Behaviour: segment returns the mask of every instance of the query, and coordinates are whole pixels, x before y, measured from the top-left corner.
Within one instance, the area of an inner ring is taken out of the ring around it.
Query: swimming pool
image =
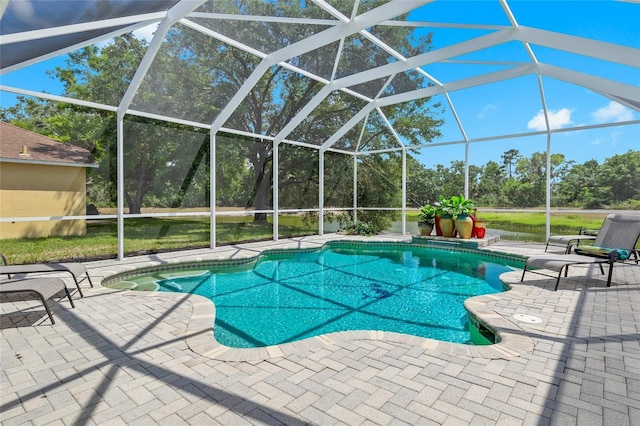
[[[523,264],[518,260],[487,255],[473,250],[454,250],[402,244],[369,245],[368,244],[327,244],[322,250],[304,251],[282,251],[264,254],[252,262],[234,266],[195,268],[190,271],[165,271],[127,280],[129,287],[198,294],[212,300],[216,308],[214,335],[219,344],[238,348],[255,348],[290,342],[337,331],[356,330],[377,330],[397,332],[451,342],[473,344],[468,315],[462,303],[471,296],[500,292],[505,289],[497,276]],[[115,282],[115,287],[125,287]]]

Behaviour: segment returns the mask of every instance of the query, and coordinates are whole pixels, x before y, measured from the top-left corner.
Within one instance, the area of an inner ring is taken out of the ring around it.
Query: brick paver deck
[[[598,269],[571,273],[554,293],[554,280],[530,273],[520,284],[521,270],[503,274],[501,278],[512,287],[511,291],[471,301],[467,307],[509,340],[487,350],[380,332],[340,333],[280,347],[233,353],[211,340],[212,305],[197,296],[120,291],[84,286],[85,298],[75,295],[76,309],[63,300],[52,305],[57,324],[52,326],[36,302],[4,297],[1,305],[0,414],[1,425],[48,424],[139,424],[194,425],[269,424],[368,425],[493,424],[516,425],[575,424],[640,425],[640,265],[616,265],[612,287],[607,289]],[[104,261],[85,264],[96,283],[115,272],[179,259],[228,258],[252,255],[267,247],[309,247],[337,237],[332,235],[202,250],[132,258],[122,262]],[[542,252],[545,246],[501,241],[488,249],[527,255]],[[538,324],[517,320],[514,314],[526,314],[542,320]]]

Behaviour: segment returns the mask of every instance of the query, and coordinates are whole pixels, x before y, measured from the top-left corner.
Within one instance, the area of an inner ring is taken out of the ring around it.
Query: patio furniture
[[[63,290],[64,290],[69,301],[72,307],[75,307],[70,294],[63,280],[56,278],[34,278],[28,279],[4,281],[0,282],[0,294],[21,293],[35,293],[40,299],[53,325],[55,322],[52,313],[46,301]]]
[[[604,274],[603,264],[609,264],[609,271],[607,281],[607,288],[611,283],[613,266],[616,262],[628,260],[633,254],[637,265],[638,261],[638,251],[634,248],[640,236],[640,215],[616,214],[610,214],[605,219],[601,229],[594,241],[593,246],[579,246],[574,249],[574,254],[549,254],[530,256],[525,263],[521,280],[522,282],[527,271],[544,275],[548,274],[529,270],[535,268],[550,270],[558,272],[555,288],[557,290],[562,273],[567,276],[569,266],[580,265],[598,265],[602,274]]]
[[[80,296],[84,297],[79,283],[84,280],[79,278],[84,275],[92,288],[94,286],[84,264],[71,262],[69,263],[44,263],[17,265],[8,265],[6,258],[3,254],[0,254],[0,259],[2,263],[0,266],[0,275],[7,275],[10,280],[12,275],[21,274],[48,273],[53,273],[58,272],[71,274],[74,280]]]
[[[549,246],[556,246],[565,247],[565,254],[570,253],[573,245],[579,246],[581,242],[586,241],[594,241],[598,234],[599,230],[596,230],[584,228],[580,228],[578,235],[562,235],[550,236],[546,243],[545,252],[546,252]]]

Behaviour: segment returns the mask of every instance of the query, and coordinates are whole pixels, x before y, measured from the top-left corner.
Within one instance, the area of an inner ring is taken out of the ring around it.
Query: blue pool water
[[[427,248],[357,248],[326,249],[316,252],[300,252],[289,255],[265,256],[251,269],[227,273],[219,271],[157,281],[160,291],[178,291],[198,294],[211,299],[216,306],[215,339],[223,345],[242,348],[260,347],[294,341],[331,332],[351,330],[376,330],[391,331],[459,343],[471,343],[467,313],[463,306],[464,300],[472,296],[500,292],[504,290],[497,276],[520,264],[514,261],[500,260],[470,253]]]

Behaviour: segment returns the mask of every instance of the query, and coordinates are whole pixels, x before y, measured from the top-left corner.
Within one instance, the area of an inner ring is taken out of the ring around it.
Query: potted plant
[[[444,196],[440,195],[439,199],[440,200],[434,203],[435,213],[435,222],[436,236],[443,236],[443,234],[441,228],[441,221],[443,212],[441,206],[444,200]]]
[[[435,223],[436,209],[434,206],[426,204],[420,208],[418,225],[421,236],[429,236],[433,230]]]
[[[473,219],[469,216],[473,210],[473,201],[464,197],[464,195],[459,196],[453,196],[451,199],[451,208],[452,214],[455,219],[455,225],[458,233],[461,239],[467,239],[471,238],[474,226]]]
[[[438,212],[441,216],[439,223],[442,235],[442,236],[447,237],[454,237],[456,232],[454,220],[453,216],[454,212],[453,210],[452,199],[448,199],[441,195],[438,202],[434,203]]]
[[[486,237],[485,236],[486,232],[487,220],[483,218],[476,218],[475,221],[475,225],[476,237],[481,239]]]

